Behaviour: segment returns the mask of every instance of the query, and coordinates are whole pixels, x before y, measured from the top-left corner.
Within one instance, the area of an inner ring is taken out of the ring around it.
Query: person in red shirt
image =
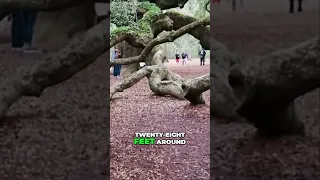
[[[177,51],[175,55],[176,61],[176,63],[179,63],[180,57],[179,53]]]

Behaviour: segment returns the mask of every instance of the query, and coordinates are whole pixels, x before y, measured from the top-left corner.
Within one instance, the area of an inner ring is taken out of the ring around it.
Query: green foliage
[[[210,14],[206,11],[206,7],[205,6],[208,0],[199,0],[198,2],[199,8],[195,13],[195,17],[200,18],[202,18],[207,16]],[[210,6],[210,5],[211,4],[207,5]]]
[[[128,4],[128,2],[119,0],[116,2],[113,1],[111,4],[114,3],[118,3],[111,6],[111,23],[112,23],[116,24],[118,28],[117,28],[111,32],[111,38],[116,34],[135,32],[135,34],[143,36],[143,35],[147,35],[151,34],[151,29],[150,25],[151,23],[157,15],[161,13],[161,9],[160,8],[155,5],[157,4],[146,2],[137,2],[136,7],[134,11],[126,10],[127,11],[122,13],[118,12],[113,13],[113,11],[115,11],[121,7],[121,12],[122,12],[124,8],[123,9],[124,4]],[[143,12],[144,12],[142,19],[138,20],[138,22],[135,22],[135,17],[136,11]],[[134,5],[133,2],[132,5]]]
[[[134,23],[136,16],[136,9],[134,1],[124,0],[112,0],[110,4],[111,14],[111,23],[116,24],[118,27],[123,26],[132,26]]]
[[[153,3],[145,2],[140,2],[138,6],[139,9],[143,9],[146,11],[142,19],[138,21],[137,26],[138,24],[137,30],[138,30],[140,34],[146,34],[151,33],[151,29],[150,25],[153,20],[157,15],[161,13],[161,9],[154,4]]]

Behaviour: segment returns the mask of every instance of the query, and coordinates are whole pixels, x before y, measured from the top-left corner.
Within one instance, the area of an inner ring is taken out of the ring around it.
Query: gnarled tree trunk
[[[134,47],[130,45],[130,44],[125,41],[123,41],[121,42],[115,46],[116,48],[120,50],[123,58],[136,56],[140,54],[141,53],[143,49]],[[126,65],[122,65],[121,72],[122,73],[120,73],[122,77],[127,77],[131,75],[133,73],[139,70],[140,64],[138,63],[134,63],[132,64]]]

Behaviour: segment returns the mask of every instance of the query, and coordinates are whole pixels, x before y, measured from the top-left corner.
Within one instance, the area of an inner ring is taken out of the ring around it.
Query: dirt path
[[[306,125],[307,134],[305,138],[297,137],[288,137],[272,140],[257,140],[253,138],[255,129],[251,125],[239,124],[218,124],[212,121],[211,148],[211,163],[212,179],[219,180],[272,180],[317,180],[320,176],[319,150],[320,144],[319,132],[320,112],[319,113],[320,90],[316,90],[297,99],[296,103],[298,107],[299,115]],[[263,11],[265,13],[249,12],[237,12],[236,14],[224,12],[216,13],[211,24],[214,28],[214,36],[219,40],[224,43],[233,51],[241,54],[252,55],[260,55],[269,53],[277,49],[289,47],[300,42],[313,37],[319,33],[319,9],[315,10],[311,8],[306,12],[294,14],[289,14],[286,8],[281,12],[277,6],[275,11],[269,3]]]
[[[137,84],[121,93],[116,94],[111,104],[111,167],[111,179],[117,180],[130,179],[161,179],[165,180],[169,179],[182,180],[188,179],[192,180],[209,179],[209,97],[210,95],[208,90],[204,95],[207,105],[195,106],[190,106],[188,101],[182,101],[168,97],[162,97],[154,96],[148,85],[146,77]],[[187,145],[174,146],[166,145],[142,146],[133,146],[134,132],[186,132]],[[209,73],[209,65],[203,66],[198,65],[196,60],[189,62],[185,67],[176,64],[174,60],[170,60],[167,64],[170,69],[184,77],[194,77]],[[118,80],[111,76],[111,84],[115,84]]]

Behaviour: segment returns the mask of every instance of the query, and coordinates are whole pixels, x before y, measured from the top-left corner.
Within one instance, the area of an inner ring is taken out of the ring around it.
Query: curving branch
[[[172,42],[176,39],[185,34],[201,26],[205,26],[210,24],[210,22],[209,18],[206,18],[199,20],[192,23],[184,26],[175,31],[169,32],[166,34],[162,36],[156,38],[150,41],[139,56],[132,57],[128,58],[123,58],[115,60],[110,61],[110,66],[112,66],[116,64],[128,65],[129,64],[141,62],[145,61],[145,60],[148,56],[154,47],[160,44],[167,42]]]
[[[110,98],[112,98],[115,93],[124,91],[127,87],[128,88],[132,86],[143,78],[148,77],[150,89],[156,94],[162,96],[169,95],[176,98],[181,99],[185,99],[189,100],[191,104],[203,104],[205,103],[202,97],[202,93],[210,89],[210,83],[209,74],[193,79],[184,79],[177,74],[169,70],[163,63],[166,57],[164,53],[158,45],[167,42],[172,42],[177,38],[193,30],[210,24],[209,18],[205,18],[179,28],[175,31],[168,32],[165,34],[150,41],[139,56],[128,58],[123,58],[111,61],[111,66],[117,64],[121,64],[125,65],[143,61],[147,58],[151,51],[155,51],[151,62],[152,66],[145,67],[134,73],[120,82],[112,86],[111,89]]]
[[[304,125],[297,116],[294,105],[294,100],[298,97],[319,87],[320,87],[320,41],[319,36],[288,49],[275,52],[257,59],[245,61],[240,65],[233,67],[229,77],[229,81],[235,93],[241,100],[240,104],[236,111],[240,115],[253,124],[262,132],[269,135],[290,134],[296,134],[294,133],[304,134]]]
[[[151,74],[152,72],[156,67],[152,66],[148,67],[146,67],[139,70],[133,74],[131,76],[124,79],[120,82],[114,85],[110,88],[110,100],[114,95],[114,94],[118,92],[122,92],[126,89],[131,87],[145,77]]]
[[[190,103],[195,105],[200,104],[206,104],[202,96],[202,93],[210,89],[210,81],[209,74],[199,77],[192,79],[184,79],[177,74],[169,70],[166,66],[162,65],[155,65],[153,66],[147,66],[141,69],[134,73],[130,76],[117,83],[110,88],[110,100],[118,92],[122,92],[126,89],[131,87],[145,77],[148,77],[150,89],[156,94],[162,96],[170,95],[171,96],[182,100],[187,99]]]
[[[175,30],[181,28],[181,27],[194,22],[197,21],[197,18],[191,16],[183,15],[179,13],[173,12],[166,12],[165,15],[169,17],[173,22],[173,29]],[[210,34],[210,27],[203,26],[205,27],[200,27],[189,32],[188,33],[193,36],[200,41],[201,46],[205,49],[208,50],[210,50],[210,38],[207,37],[211,37]]]
[[[210,68],[211,84],[210,93],[215,95],[211,97],[211,114],[232,120],[243,120],[243,118],[250,122],[262,133],[268,135],[297,134],[304,134],[304,125],[298,117],[295,111],[294,99],[301,95],[310,91],[320,86],[320,53],[319,55],[320,44],[319,37],[316,37],[292,48],[275,52],[265,56],[259,57],[242,57],[231,53],[227,47],[215,39],[211,36],[211,69]]]
[[[7,78],[6,81],[1,83],[0,88],[0,120],[3,120],[8,110],[13,103],[23,96],[32,96],[39,97],[45,88],[58,84],[66,80],[95,61],[99,56],[109,49],[109,34],[106,30],[110,24],[108,18],[90,29],[84,34],[79,37],[75,37],[68,45],[53,55],[45,58],[37,64],[32,69],[26,69],[25,71]]]
[[[210,75],[208,74],[192,79],[189,79],[185,80],[182,86],[182,88],[186,91],[185,96],[185,98],[191,102],[191,104],[204,104],[205,102],[202,96],[202,93],[210,89]]]

